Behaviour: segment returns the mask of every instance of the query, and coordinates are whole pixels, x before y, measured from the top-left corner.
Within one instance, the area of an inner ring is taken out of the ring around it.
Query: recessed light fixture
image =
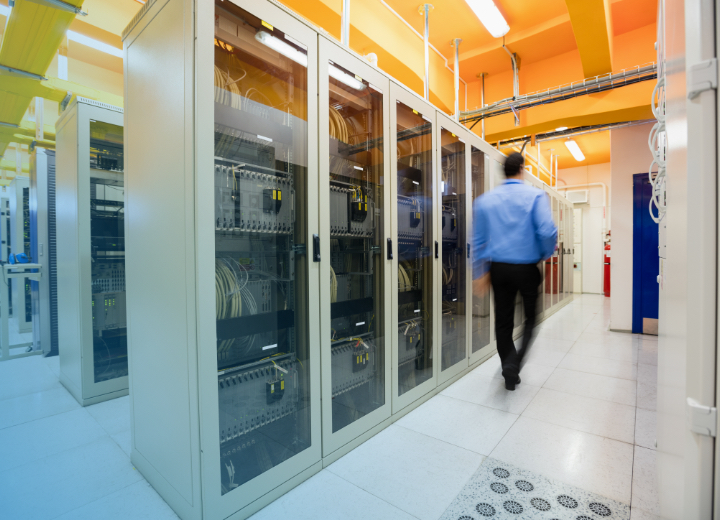
[[[262,30],[257,32],[255,36],[256,40],[304,67],[308,67],[308,57],[294,47],[272,35],[268,32]]]
[[[568,130],[568,127],[566,126],[562,126],[555,129],[557,131],[563,131]]]
[[[580,162],[586,159],[584,155],[577,144],[574,140],[568,140],[564,142],[566,146],[575,159]]]
[[[67,30],[67,36],[68,40],[73,41],[111,55],[118,57],[123,58],[123,52],[122,50],[84,35],[73,31]]]
[[[354,77],[344,72],[335,66],[331,64],[329,66],[329,75],[333,78],[356,90],[362,91],[366,88],[365,84]]]
[[[498,38],[507,34],[510,28],[503,16],[500,12],[495,4],[492,0],[466,0],[466,2],[493,37]]]

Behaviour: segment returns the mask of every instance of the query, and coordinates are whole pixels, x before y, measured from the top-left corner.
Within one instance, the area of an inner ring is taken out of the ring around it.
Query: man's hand
[[[491,274],[487,273],[476,279],[473,282],[473,294],[479,297],[483,296],[489,291],[490,285],[490,275]]]

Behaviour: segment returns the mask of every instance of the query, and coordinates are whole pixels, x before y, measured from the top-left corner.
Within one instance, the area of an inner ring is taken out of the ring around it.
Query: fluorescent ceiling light
[[[123,52],[122,50],[102,42],[98,41],[76,32],[68,30],[67,35],[68,40],[76,42],[100,51],[123,59]]]
[[[568,130],[568,127],[566,126],[562,126],[555,129],[557,131],[563,131]]]
[[[586,159],[584,155],[577,144],[574,140],[568,140],[564,142],[566,146],[575,159],[580,162]]]
[[[494,38],[498,38],[507,34],[510,28],[502,15],[492,0],[466,0],[467,3],[481,22]]]
[[[299,51],[295,48],[265,31],[258,31],[255,36],[256,40],[304,67],[308,67],[308,59],[307,55]]]
[[[333,78],[356,90],[360,91],[366,88],[365,84],[358,80],[354,77],[342,71],[338,68],[333,65],[329,65],[329,75]]]
[[[4,15],[3,16],[9,17],[11,11],[11,7],[0,5],[0,15]]]

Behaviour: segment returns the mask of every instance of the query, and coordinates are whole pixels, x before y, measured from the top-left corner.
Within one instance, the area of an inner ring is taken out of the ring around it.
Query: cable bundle
[[[344,143],[349,143],[349,133],[347,123],[338,110],[329,106],[330,134],[330,136]]]

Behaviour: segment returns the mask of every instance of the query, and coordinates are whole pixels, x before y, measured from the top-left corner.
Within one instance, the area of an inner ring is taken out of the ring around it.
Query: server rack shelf
[[[128,394],[128,326],[126,310],[125,269],[125,233],[123,112],[121,108],[78,97],[64,111],[57,123],[56,172],[56,234],[64,238],[56,243],[58,316],[58,344],[60,359],[60,381],[83,406]]]
[[[472,230],[472,200],[502,180],[501,153],[318,29],[271,0],[166,0],[147,3],[125,32],[126,106],[128,299],[133,421],[132,462],[183,519],[245,518],[433,396],[494,353],[490,299],[471,296],[472,256],[466,247]]]

